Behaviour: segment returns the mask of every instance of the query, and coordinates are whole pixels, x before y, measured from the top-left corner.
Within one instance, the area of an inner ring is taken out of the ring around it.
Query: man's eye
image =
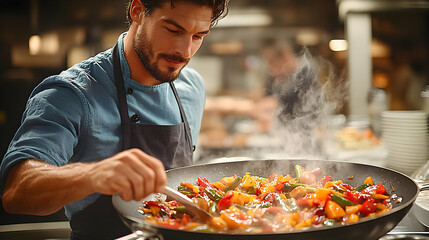
[[[167,31],[173,33],[177,33],[180,31],[171,30],[173,29],[166,28]]]
[[[194,38],[198,39],[202,39],[203,37],[202,36],[194,35]]]

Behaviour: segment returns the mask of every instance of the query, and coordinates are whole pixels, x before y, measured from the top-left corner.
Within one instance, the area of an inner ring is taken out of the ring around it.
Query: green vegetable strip
[[[345,206],[351,206],[356,205],[355,203],[341,196],[336,194],[332,194],[331,197],[332,201],[336,202],[338,204],[342,207],[345,208]]]
[[[186,207],[184,206],[177,206],[173,209],[177,212],[180,213],[185,213],[186,211]]]
[[[302,186],[306,188],[306,189],[308,188],[310,192],[314,191],[316,189],[308,187],[308,185],[307,184],[295,183],[290,183],[286,182],[284,185],[284,191],[290,191],[299,186]]]
[[[241,181],[241,177],[237,177],[228,187],[226,187],[224,191],[225,193],[231,190],[233,190],[238,187]]]
[[[217,202],[221,200],[223,196],[218,193],[212,188],[208,186],[208,187],[205,188],[204,191],[210,199]]]
[[[299,180],[303,177],[302,167],[299,165],[295,165],[296,178]]]
[[[217,210],[217,203],[213,201],[210,205],[209,210],[210,214],[213,216],[219,216],[219,214]]]
[[[206,232],[210,233],[215,231],[214,230],[208,226],[206,225],[200,225],[202,226],[198,226],[191,229],[191,231],[200,232]]]
[[[363,184],[355,188],[357,192],[358,190],[359,192],[370,186],[371,185],[364,183],[366,184]]]

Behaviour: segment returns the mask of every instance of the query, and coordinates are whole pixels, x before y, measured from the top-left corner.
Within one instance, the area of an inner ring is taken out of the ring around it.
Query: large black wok
[[[128,227],[133,231],[141,230],[146,237],[155,236],[161,239],[220,239],[224,240],[251,239],[259,240],[264,239],[291,239],[295,240],[314,239],[346,239],[350,240],[377,239],[384,235],[395,227],[409,211],[417,197],[420,190],[418,185],[410,178],[398,172],[384,168],[368,165],[336,161],[306,160],[253,160],[245,161],[198,165],[174,169],[167,171],[168,179],[168,186],[173,187],[179,186],[181,182],[195,182],[198,175],[206,178],[210,181],[217,181],[223,177],[235,175],[243,175],[247,172],[267,178],[271,173],[295,175],[294,166],[298,164],[309,170],[320,167],[325,175],[329,175],[336,179],[340,179],[353,186],[361,185],[366,177],[371,176],[376,184],[380,183],[384,184],[388,192],[393,193],[402,198],[402,202],[396,203],[391,211],[371,218],[365,218],[354,224],[290,232],[255,234],[238,234],[204,233],[193,232],[170,229],[143,222],[142,216],[137,210],[141,203],[132,201],[126,202],[117,196],[113,196],[113,204]],[[354,176],[352,180],[348,180],[348,176]]]

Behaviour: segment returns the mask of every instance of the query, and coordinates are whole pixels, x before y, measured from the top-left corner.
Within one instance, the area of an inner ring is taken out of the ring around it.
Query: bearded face
[[[174,81],[179,75],[181,70],[187,65],[191,58],[184,58],[178,54],[155,53],[153,43],[149,40],[146,29],[146,25],[143,23],[142,30],[136,34],[133,46],[141,62],[150,74],[158,80],[162,82],[167,82]],[[169,65],[163,64],[162,60],[169,62],[174,62],[174,65]]]
[[[133,48],[140,61],[144,67],[143,71],[145,71],[157,80],[161,82],[170,82],[176,79],[179,75],[181,70],[187,65],[191,58],[197,51],[201,45],[204,37],[209,33],[211,21],[212,11],[210,7],[203,5],[198,5],[191,2],[183,1],[177,1],[173,8],[169,2],[164,3],[162,7],[154,9],[150,14],[136,12],[136,22],[131,26],[136,28],[133,43]],[[144,9],[138,7],[139,1],[132,2],[136,5],[135,10]]]

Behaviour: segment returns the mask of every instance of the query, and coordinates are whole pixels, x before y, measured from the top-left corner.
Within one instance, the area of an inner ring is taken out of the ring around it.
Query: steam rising
[[[334,69],[331,63],[321,58],[316,58],[310,55],[308,50],[304,49],[299,59],[296,71],[288,77],[284,79],[277,79],[276,83],[273,87],[273,92],[278,100],[279,104],[275,126],[274,125],[275,133],[282,141],[282,151],[290,156],[298,157],[307,156],[322,158],[326,158],[323,147],[324,141],[329,133],[329,128],[331,116],[341,109],[347,97],[347,86],[341,77],[336,76]]]

